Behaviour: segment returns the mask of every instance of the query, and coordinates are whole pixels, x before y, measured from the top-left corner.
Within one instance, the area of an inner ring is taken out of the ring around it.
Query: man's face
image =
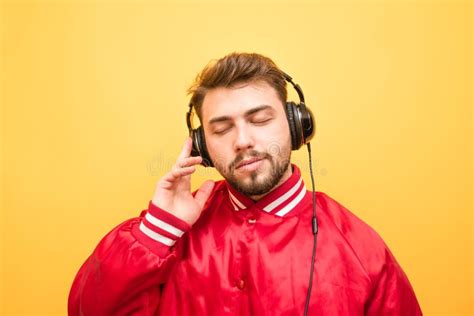
[[[291,152],[291,140],[288,122],[282,102],[278,97],[276,90],[264,81],[243,83],[230,88],[218,87],[207,92],[202,105],[202,120],[208,152],[215,167],[226,180],[236,189],[249,196],[257,197],[268,192],[288,178],[291,174],[290,160]]]

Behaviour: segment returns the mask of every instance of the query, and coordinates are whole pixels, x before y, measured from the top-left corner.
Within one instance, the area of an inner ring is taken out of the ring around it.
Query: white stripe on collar
[[[234,208],[234,210],[238,211],[239,209],[235,204],[232,199],[231,197],[230,201],[232,205]]]
[[[262,209],[265,210],[263,211],[270,212],[283,203],[287,200],[294,194],[301,184],[302,180],[301,176],[299,180],[290,190],[289,190],[284,194],[274,201]]]
[[[231,201],[232,199],[234,203],[235,202],[240,209],[245,209],[246,207],[243,203],[238,200],[230,191],[229,189],[228,191],[231,198]]]
[[[283,216],[292,210],[303,198],[305,196],[306,190],[305,186],[303,185],[299,193],[289,204],[284,207],[279,211],[275,213],[275,215],[282,216]]]

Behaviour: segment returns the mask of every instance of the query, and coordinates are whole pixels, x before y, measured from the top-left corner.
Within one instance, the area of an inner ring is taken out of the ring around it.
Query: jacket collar
[[[303,200],[306,193],[306,188],[299,169],[296,165],[292,164],[293,173],[288,179],[259,200],[255,201],[235,189],[226,181],[229,199],[235,211],[237,211],[253,207],[277,216],[285,216],[298,207]]]

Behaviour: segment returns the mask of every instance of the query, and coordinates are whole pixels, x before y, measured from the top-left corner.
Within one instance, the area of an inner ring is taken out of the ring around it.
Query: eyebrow
[[[269,105],[260,105],[245,112],[244,115],[245,116],[247,117],[252,115],[258,112],[269,109],[273,110],[273,108]],[[228,116],[220,116],[218,117],[217,117],[210,119],[208,123],[211,124],[217,123],[219,122],[228,121],[232,119],[232,117]]]

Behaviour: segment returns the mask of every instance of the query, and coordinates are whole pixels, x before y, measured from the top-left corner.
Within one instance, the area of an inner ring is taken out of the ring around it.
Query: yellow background
[[[0,299],[2,315],[65,315],[69,289],[76,272],[101,238],[117,224],[146,208],[159,178],[173,162],[187,133],[184,119],[188,100],[184,92],[205,64],[232,51],[253,51],[269,56],[301,85],[317,122],[317,131],[313,146],[317,190],[327,193],[375,228],[388,244],[411,281],[425,315],[473,315],[472,102],[472,3],[456,1],[378,1],[301,3],[270,1],[204,3],[190,2],[85,1],[70,2],[52,1],[7,1],[1,5],[1,156]],[[193,180],[194,189],[206,178],[220,178],[214,171],[200,168]],[[309,182],[307,152],[301,150],[293,155]],[[295,92],[289,89],[291,99],[296,100]]]

